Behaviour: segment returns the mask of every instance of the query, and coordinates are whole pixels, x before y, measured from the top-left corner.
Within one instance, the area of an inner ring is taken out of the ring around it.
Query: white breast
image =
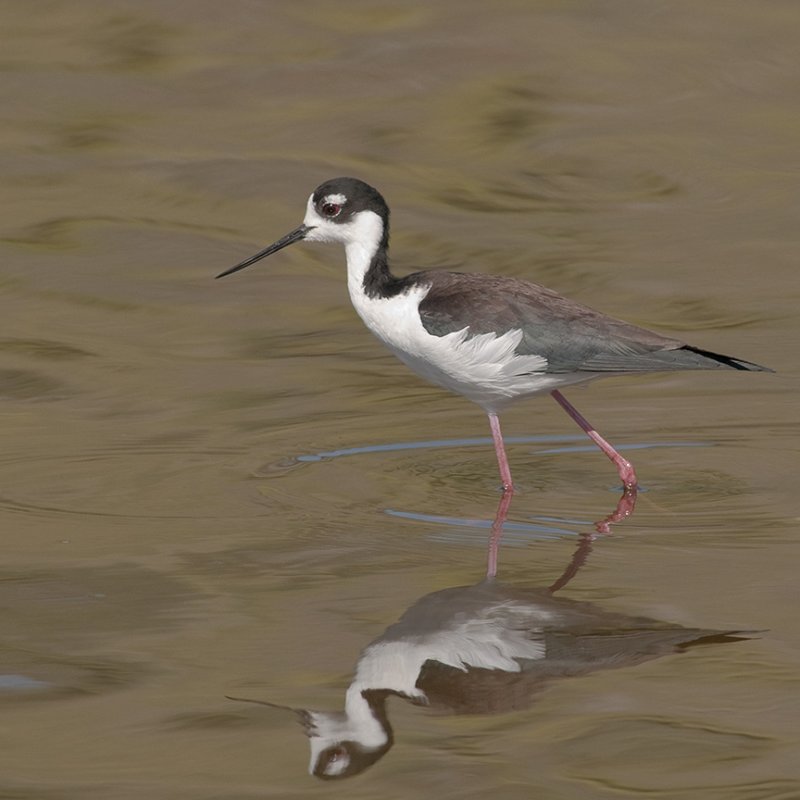
[[[425,661],[433,661],[464,671],[473,668],[520,673],[522,661],[537,661],[545,658],[547,654],[541,625],[552,615],[537,607],[530,607],[509,601],[490,606],[473,617],[455,621],[444,629],[396,639],[378,640],[367,647],[360,658],[351,690],[388,689],[402,694],[410,698],[424,700],[426,695],[415,686]]]
[[[523,337],[522,330],[511,330],[499,336],[489,333],[470,336],[468,328],[441,336],[433,336],[423,327],[418,311],[419,304],[431,287],[422,284],[403,293],[387,298],[367,296],[364,290],[364,279],[383,234],[383,222],[375,212],[365,211],[356,215],[351,222],[335,229],[337,240],[345,244],[348,274],[348,288],[352,304],[368,328],[399,358],[423,378],[466,397],[490,412],[498,411],[517,398],[551,390],[564,384],[591,379],[589,374],[546,374],[547,360],[543,355],[519,355],[514,352]],[[320,240],[326,238],[322,227],[310,204],[305,223],[318,226]]]
[[[367,327],[399,358],[418,374],[431,382],[462,395],[489,411],[499,410],[516,398],[550,390],[565,382],[560,376],[545,374],[547,359],[538,355],[519,355],[514,352],[522,338],[522,330],[511,330],[499,336],[489,333],[470,336],[468,328],[441,336],[433,336],[423,327],[418,311],[419,302],[425,297],[429,287],[420,286],[390,298],[370,298],[364,293],[362,285],[349,286],[352,303]]]

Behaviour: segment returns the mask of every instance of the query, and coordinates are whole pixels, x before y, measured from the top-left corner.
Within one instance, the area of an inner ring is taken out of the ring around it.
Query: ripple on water
[[[746,777],[748,766],[766,756],[772,748],[773,742],[769,737],[704,725],[687,719],[648,717],[613,717],[605,719],[593,726],[585,726],[580,733],[560,743],[559,750],[569,762],[568,770],[573,778],[593,785],[599,790],[607,791],[612,787],[617,791],[663,795],[668,791],[694,792],[693,796],[719,798],[761,796],[748,794],[752,787]],[[619,755],[622,751],[626,754],[624,766],[620,763]]]
[[[21,514],[52,518],[76,515],[139,519],[184,519],[235,518],[246,514],[231,492],[217,492],[202,509],[198,507],[198,498],[203,486],[218,485],[220,465],[243,452],[238,448],[198,446],[195,442],[143,444],[131,443],[86,449],[66,455],[59,453],[48,454],[6,453],[0,460],[7,478],[0,492],[0,508],[9,514]]]
[[[60,564],[52,570],[5,570],[0,573],[0,605],[5,613],[0,616],[0,639],[3,643],[3,656],[0,668],[0,702],[33,701],[58,697],[93,695],[128,687],[146,677],[152,669],[145,663],[108,654],[129,637],[145,632],[161,632],[181,627],[202,595],[185,583],[155,570],[132,564],[66,568]]]
[[[4,663],[0,678],[0,704],[46,700],[65,697],[92,696],[128,687],[144,679],[149,672],[143,665],[98,655],[80,657],[27,649],[17,652],[4,650]]]
[[[492,518],[498,485],[491,441],[488,437],[387,443],[326,450],[282,458],[248,471],[248,447],[210,446],[202,442],[205,434],[174,436],[167,440],[128,442],[64,454],[5,453],[0,462],[9,477],[0,491],[0,508],[8,513],[54,518],[80,515],[112,519],[191,520],[257,519],[274,516],[279,507],[305,514],[309,509],[358,521],[354,514],[380,509],[395,517],[432,524],[442,531],[430,535],[450,537],[443,529],[448,528],[470,542]],[[509,437],[519,477],[519,499],[515,503],[516,525],[509,525],[509,543],[584,531],[587,520],[609,513],[592,501],[571,500],[569,509],[561,509],[553,494],[559,486],[597,490],[610,494],[616,491],[615,477],[605,462],[602,483],[587,482],[585,466],[569,456],[585,451],[597,455],[581,435]],[[748,488],[723,471],[674,469],[670,475],[659,471],[660,484],[645,485],[642,493],[670,494],[670,508],[690,508],[691,514],[674,514],[678,525],[720,525],[718,505],[745,496]],[[629,443],[622,451],[707,447],[700,441]],[[480,520],[467,517],[460,508],[478,509]],[[488,505],[482,512],[475,501],[485,493]],[[645,523],[645,515],[638,511],[637,523]],[[518,445],[533,445],[528,453]]]
[[[358,491],[365,505],[377,504],[389,516],[427,525],[433,540],[484,546],[486,531],[491,527],[497,488],[492,441],[487,437],[399,442],[331,449],[289,457],[258,467],[252,477],[270,479],[295,474],[293,482],[262,483],[259,489],[268,502],[278,491],[283,498],[298,503],[324,502],[332,512],[338,503],[350,503]],[[520,465],[526,448],[515,447],[513,455],[519,490],[512,506],[512,517],[505,526],[504,543],[511,546],[585,532],[596,520],[611,511],[619,490],[602,457],[603,483],[584,478],[586,468],[567,456],[585,452],[597,456],[596,448],[581,435],[508,437],[508,445],[533,444],[528,454],[530,468]],[[639,506],[631,523],[639,529],[663,529],[667,513],[669,533],[702,530],[728,537],[734,519],[737,530],[752,524],[754,531],[762,525],[764,509],[754,508],[749,486],[743,480],[727,472],[674,464],[664,465],[639,490]],[[673,448],[696,449],[713,447],[702,441],[632,442],[619,449],[627,453]],[[487,493],[486,509],[477,517],[466,516],[455,509],[476,509],[476,491]],[[569,487],[569,507],[559,507],[558,486]],[[597,489],[608,496],[608,509],[604,500],[597,501]],[[340,498],[329,489],[339,487]],[[577,499],[574,488],[583,488]]]
[[[95,355],[90,352],[76,347],[52,340],[36,339],[9,338],[0,340],[0,352],[23,357],[51,361],[73,360]]]
[[[40,400],[55,399],[72,394],[63,383],[56,379],[33,370],[21,369],[0,369],[0,399],[13,400]]]

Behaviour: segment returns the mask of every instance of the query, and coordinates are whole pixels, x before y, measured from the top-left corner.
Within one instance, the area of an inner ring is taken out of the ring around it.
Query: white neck
[[[353,301],[364,295],[364,278],[379,247],[384,231],[383,221],[378,215],[370,211],[363,211],[356,215],[351,223],[347,225],[349,235],[345,243],[348,291]]]
[[[358,687],[351,686],[346,693],[345,700],[345,714],[349,725],[354,734],[354,738],[365,746],[372,748],[379,747],[386,743],[388,736],[384,726],[375,715],[371,707]]]
[[[351,686],[346,693],[344,713],[315,711],[310,712],[314,732],[310,734],[311,760],[311,768],[312,772],[321,752],[334,743],[346,741],[358,742],[362,747],[372,750],[385,746],[389,739],[389,734],[383,723],[380,721],[359,689]]]
[[[384,234],[384,224],[382,218],[375,212],[366,210],[355,213],[349,221],[340,223],[324,218],[318,214],[314,206],[312,193],[308,200],[304,224],[310,228],[305,238],[308,242],[339,242],[345,246],[348,276],[348,289],[354,305],[364,295],[363,282],[372,260],[377,252]]]

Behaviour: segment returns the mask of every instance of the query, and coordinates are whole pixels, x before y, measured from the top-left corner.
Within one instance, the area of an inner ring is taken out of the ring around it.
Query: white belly
[[[550,391],[563,385],[592,379],[593,374],[546,374],[547,359],[537,355],[518,355],[513,352],[522,339],[522,330],[511,330],[500,336],[490,333],[468,337],[468,328],[442,336],[431,336],[422,325],[417,308],[428,287],[421,287],[390,298],[369,298],[362,291],[350,293],[353,305],[368,328],[401,360],[419,375],[435,384],[464,396],[489,411],[497,411],[519,398]]]

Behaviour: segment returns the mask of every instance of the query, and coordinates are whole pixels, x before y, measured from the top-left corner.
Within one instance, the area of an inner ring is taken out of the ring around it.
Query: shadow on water
[[[381,759],[394,745],[394,733],[388,716],[387,699],[393,695],[440,712],[454,714],[501,714],[528,708],[552,680],[584,675],[597,670],[627,667],[700,645],[739,641],[748,638],[752,631],[689,628],[649,618],[607,611],[595,604],[558,597],[554,594],[568,584],[585,564],[597,540],[611,533],[611,526],[634,513],[636,491],[625,491],[609,514],[594,524],[594,531],[583,533],[568,564],[549,586],[528,588],[505,585],[497,580],[498,555],[513,493],[502,494],[488,539],[486,576],[476,585],[448,588],[425,595],[404,612],[400,619],[364,648],[357,661],[354,677],[345,693],[344,710],[334,712],[289,707],[263,700],[228,696],[230,700],[260,704],[275,709],[295,712],[310,742],[310,774],[325,780],[357,776]]]

